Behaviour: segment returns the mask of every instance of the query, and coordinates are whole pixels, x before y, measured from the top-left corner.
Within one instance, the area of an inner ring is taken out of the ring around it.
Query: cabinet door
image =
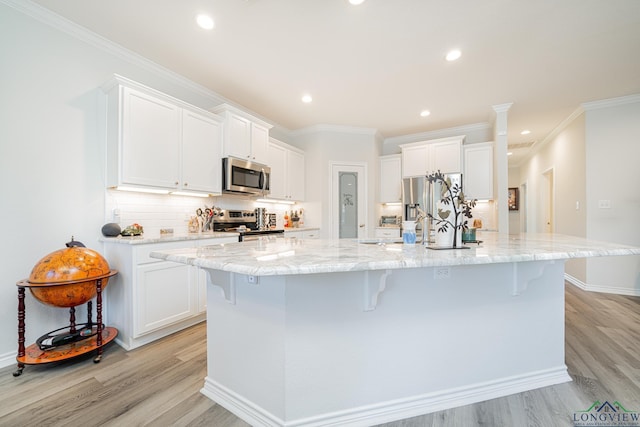
[[[474,144],[464,147],[464,159],[463,188],[466,198],[473,199],[486,200],[493,199],[493,143],[482,143],[480,144]]]
[[[180,136],[179,131],[180,109],[176,106],[164,101],[131,89],[125,88],[123,94],[121,154],[120,182],[124,183],[175,189],[178,185],[180,161]]]
[[[226,129],[226,135],[224,143],[224,147],[225,155],[245,159],[250,159],[251,155],[251,123],[249,120],[234,114],[228,114],[226,125],[229,129]]]
[[[258,124],[252,123],[251,128],[251,160],[261,163],[266,164],[268,157],[267,150],[269,142],[269,129]]]
[[[287,177],[287,182],[289,190],[288,193],[289,199],[297,201],[304,201],[305,195],[305,155],[296,151],[288,150],[287,163],[287,168],[288,172]]]
[[[269,142],[268,147],[268,154],[267,165],[271,167],[270,186],[270,198],[285,199],[287,196],[287,179],[286,175],[287,163],[287,149],[275,143]]]
[[[425,176],[430,169],[428,161],[429,161],[429,146],[423,145],[424,146],[406,147],[402,148],[402,176],[404,177]]]
[[[461,159],[462,155],[461,148],[461,141],[445,141],[447,142],[430,143],[431,151],[431,170],[435,171],[439,170],[444,173],[461,173],[462,171]]]
[[[400,202],[402,197],[402,173],[401,156],[397,155],[381,157],[379,165],[380,169],[379,178],[380,176],[380,187],[379,202],[384,203]]]
[[[134,319],[134,337],[138,337],[147,333],[189,318],[196,314],[196,300],[197,296],[196,281],[197,275],[194,267],[165,261],[137,266],[137,287],[133,303]]]
[[[221,193],[221,141],[222,124],[211,117],[184,110],[182,126],[182,178],[180,186],[182,190],[190,190],[214,193]]]

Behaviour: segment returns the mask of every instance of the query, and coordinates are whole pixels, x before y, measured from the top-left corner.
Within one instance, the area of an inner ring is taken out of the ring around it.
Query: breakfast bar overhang
[[[193,265],[207,271],[207,375],[202,393],[254,426],[368,426],[570,381],[564,359],[564,262],[569,258],[640,254],[640,249],[559,235],[504,236],[486,232],[483,245],[464,250],[435,251],[419,246],[338,240],[265,239],[259,241],[153,253],[152,257]]]

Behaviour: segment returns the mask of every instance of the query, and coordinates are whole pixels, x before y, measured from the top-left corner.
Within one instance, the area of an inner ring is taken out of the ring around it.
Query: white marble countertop
[[[173,234],[163,235],[147,236],[143,235],[139,236],[129,236],[107,237],[103,237],[98,240],[101,242],[106,243],[127,244],[132,245],[161,243],[207,239],[232,237],[237,239],[240,233],[228,232],[208,232],[183,234]]]
[[[207,246],[196,249],[182,249],[151,252],[150,257],[208,268],[256,276],[324,273],[425,267],[490,264],[499,263],[551,260],[620,255],[640,255],[640,248],[611,243],[592,241],[576,237],[553,234],[502,235],[497,233],[485,232],[478,237],[483,241],[482,245],[471,244],[469,249],[445,250],[432,250],[419,245],[404,245],[400,243],[367,244],[345,239],[341,240],[270,238],[247,242]],[[367,242],[382,241],[386,239],[367,239]]]

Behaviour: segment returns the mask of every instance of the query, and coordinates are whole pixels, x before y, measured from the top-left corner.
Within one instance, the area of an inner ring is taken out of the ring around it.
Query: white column
[[[497,208],[498,230],[501,233],[509,233],[508,205],[508,170],[507,151],[508,141],[507,132],[508,128],[507,121],[508,111],[513,103],[498,104],[492,107],[496,114],[494,129],[494,166],[495,180],[494,195]]]

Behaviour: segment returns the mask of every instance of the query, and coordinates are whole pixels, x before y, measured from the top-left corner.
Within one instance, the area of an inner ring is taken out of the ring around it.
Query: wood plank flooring
[[[206,373],[205,328],[202,324],[127,353],[114,343],[106,348],[101,362],[95,365],[90,357],[48,366],[27,366],[22,376],[13,378],[14,366],[0,369],[0,426],[83,426],[196,426],[239,427],[248,425],[199,393]],[[522,393],[386,424],[383,427],[508,426],[573,426],[572,417],[574,411],[584,410],[597,400],[621,401],[630,410],[640,410],[640,298],[585,292],[567,283],[566,288],[566,360],[573,382]]]

